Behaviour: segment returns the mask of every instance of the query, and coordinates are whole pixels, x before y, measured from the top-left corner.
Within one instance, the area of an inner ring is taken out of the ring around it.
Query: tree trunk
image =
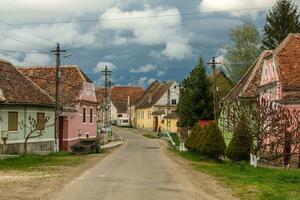
[[[26,137],[26,138],[24,142],[24,150],[23,154],[26,155],[27,153],[27,144],[29,137]]]
[[[288,166],[290,164],[291,156],[291,141],[290,141],[291,139],[289,135],[287,134],[285,135],[284,150],[284,166]]]

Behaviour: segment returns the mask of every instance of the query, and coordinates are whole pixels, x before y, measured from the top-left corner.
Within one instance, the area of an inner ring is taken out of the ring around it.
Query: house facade
[[[300,111],[300,38],[300,34],[289,34],[275,49],[262,52],[261,54],[254,64],[239,82],[223,100],[222,103],[227,104],[236,100],[240,102],[246,101],[246,103],[265,101],[270,101],[283,106],[292,110],[296,110]],[[226,113],[223,113],[223,117],[226,118]],[[222,122],[222,117],[219,118]],[[270,139],[269,137],[266,142]]]
[[[48,94],[26,77],[19,72],[12,64],[4,60],[0,60],[0,131],[1,135],[0,142],[0,153],[16,154],[20,154],[24,152],[24,143],[26,138],[30,132],[30,128],[35,129],[30,123],[30,118],[34,120],[37,126],[37,131],[43,133],[38,137],[29,139],[27,146],[27,153],[36,153],[40,151],[53,151],[55,141],[54,136],[55,132],[54,128],[55,110],[55,102]],[[49,118],[49,119],[45,125],[45,118]],[[4,138],[6,138],[6,142],[4,142]]]
[[[133,86],[114,86],[110,89],[109,93],[109,97],[111,113],[111,119],[114,123],[115,122],[119,119],[125,119],[130,121],[133,126],[135,122],[134,109],[133,109],[136,103],[142,96],[145,90],[141,87]],[[104,118],[104,110],[103,112],[104,107],[100,105],[104,103],[104,92],[105,94],[104,88],[97,88],[96,90],[98,103],[99,102],[100,102],[99,111],[98,109],[100,122],[101,125],[101,121],[104,121],[103,116]]]
[[[174,114],[176,110],[179,99],[179,85],[175,82],[166,82],[168,83],[163,82],[155,81],[148,87],[143,96],[137,103],[135,106],[136,112],[135,110],[136,122],[136,128],[151,130],[157,132],[177,132],[177,125],[178,117]]]
[[[94,84],[83,71],[77,65],[70,65],[68,66],[61,66],[60,69],[59,103],[61,110],[59,117],[59,138],[58,136],[59,149],[63,151],[70,151],[70,147],[81,139],[84,138],[93,138],[97,136],[97,102]],[[19,70],[41,88],[54,98],[55,96],[55,75],[56,69],[53,67],[42,67],[22,68],[19,68]]]

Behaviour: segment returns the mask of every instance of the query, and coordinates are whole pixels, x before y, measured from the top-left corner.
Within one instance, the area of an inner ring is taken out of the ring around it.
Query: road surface
[[[115,128],[115,131],[125,140],[125,144],[103,160],[97,164],[91,169],[86,171],[79,177],[69,183],[59,192],[53,196],[53,200],[142,200],[169,200],[210,199],[214,200],[223,198],[216,198],[207,194],[201,194],[200,188],[194,186],[184,173],[178,170],[179,165],[165,155],[160,144],[159,140],[151,139],[146,138],[136,133],[136,130]]]

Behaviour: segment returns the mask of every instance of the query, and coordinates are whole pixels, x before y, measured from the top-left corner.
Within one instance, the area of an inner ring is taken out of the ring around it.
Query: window
[[[86,109],[87,108],[83,107],[83,114],[82,112],[83,116],[83,123],[86,123]]]
[[[93,108],[90,108],[90,123],[93,123]]]
[[[18,112],[8,112],[8,131],[18,131]]]
[[[44,130],[45,128],[45,113],[37,113],[37,130]]]
[[[176,105],[177,103],[176,99],[172,99],[171,102],[172,105]]]

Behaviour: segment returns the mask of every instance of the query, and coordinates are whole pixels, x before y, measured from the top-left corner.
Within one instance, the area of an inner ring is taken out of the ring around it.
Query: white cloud
[[[148,78],[146,77],[142,77],[138,79],[138,85],[145,85],[146,81],[147,83]]]
[[[161,70],[158,70],[156,76],[163,76],[166,72]]]
[[[31,21],[29,22],[47,21],[51,21],[48,19],[59,19],[74,18],[74,16],[83,16],[87,13],[94,12],[101,12],[111,7],[116,5],[121,6],[127,2],[128,0],[124,2],[124,0],[83,0],[45,0],[11,0],[0,0],[0,14],[1,20],[14,22]]]
[[[192,56],[192,47],[190,46],[191,34],[184,31],[181,26],[181,16],[179,11],[177,8],[163,7],[159,7],[153,8],[149,6],[145,6],[145,10],[133,11],[130,12],[121,10],[120,8],[116,7],[107,10],[104,14],[100,16],[100,20],[135,18],[143,18],[141,19],[124,20],[106,21],[102,21],[99,27],[100,30],[106,29],[107,30],[113,30],[117,31],[115,38],[114,44],[134,43],[138,44],[151,46],[158,45],[164,45],[165,49],[158,53],[168,59],[174,59],[179,60]],[[163,15],[175,15],[167,18],[155,18],[155,16],[160,16]],[[144,18],[149,17],[151,18]]]
[[[94,69],[94,73],[99,73],[105,69],[105,66],[109,67],[108,68],[108,70],[113,70],[117,69],[117,66],[110,62],[100,61],[100,63],[99,61]]]
[[[156,66],[149,64],[145,64],[147,65],[140,66],[139,68],[135,69],[130,69],[130,73],[145,73],[150,72],[156,70]]]
[[[26,53],[24,61],[25,60],[26,61],[27,60],[32,62],[35,63],[42,65],[48,65],[54,62],[55,62],[55,58],[53,56],[52,59],[49,55],[41,54],[27,54]]]
[[[155,81],[157,80],[155,79],[152,78],[148,79],[147,83],[150,85],[151,84]]]
[[[217,11],[227,11],[231,14],[235,16],[240,16],[246,14],[251,14],[252,16],[256,14],[257,12],[261,10],[262,9],[252,9],[254,8],[261,8],[265,10],[266,10],[272,6],[277,1],[275,0],[250,0],[252,1],[246,0],[202,0],[199,5],[198,7],[200,11],[204,12]],[[243,10],[245,9],[250,9],[252,10]]]

